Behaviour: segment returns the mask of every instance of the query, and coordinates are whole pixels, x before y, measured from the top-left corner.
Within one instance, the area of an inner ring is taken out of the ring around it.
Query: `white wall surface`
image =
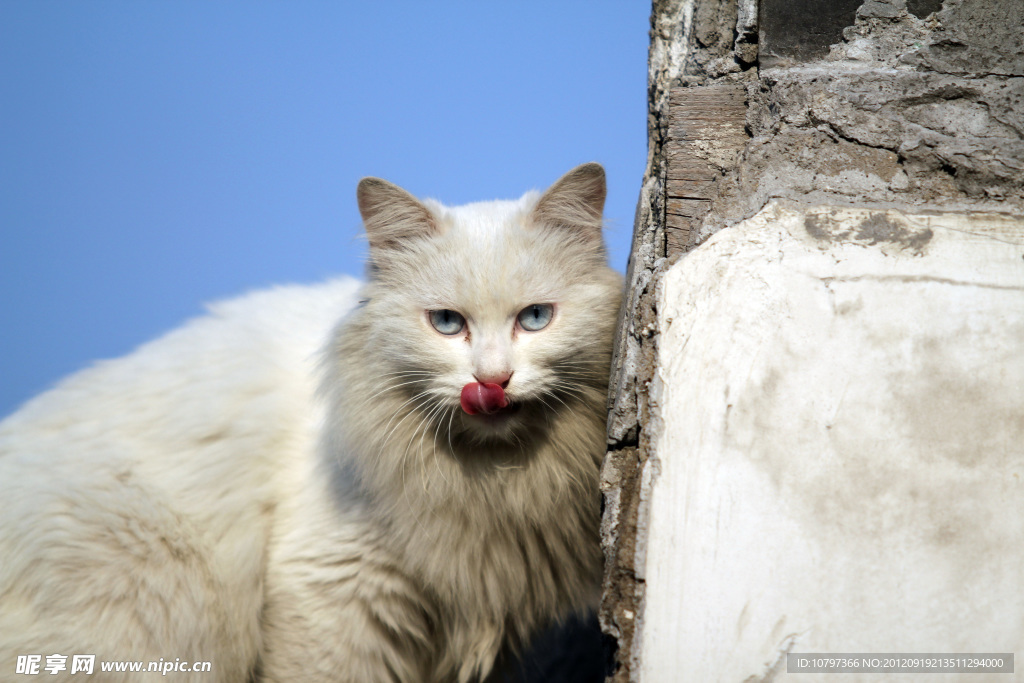
[[[645,467],[639,551],[647,593],[639,620],[641,682],[758,680],[841,681],[921,680],[920,675],[786,674],[785,653],[930,652],[1024,652],[1024,220],[990,214],[930,214],[774,203],[752,218],[719,233],[670,269],[661,284],[658,307],[661,331],[657,373],[653,386],[652,454]],[[963,675],[963,680],[1015,680],[1013,675]],[[929,681],[961,680],[951,675],[927,675]]]

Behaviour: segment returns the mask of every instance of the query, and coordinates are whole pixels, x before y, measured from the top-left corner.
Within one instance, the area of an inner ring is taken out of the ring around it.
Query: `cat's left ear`
[[[535,224],[547,225],[552,227],[573,229],[589,239],[601,240],[602,218],[606,194],[605,172],[600,164],[592,162],[578,166],[567,173],[558,180],[541,196],[533,210],[531,216]]]
[[[410,239],[437,234],[437,225],[434,217],[424,205],[406,190],[380,178],[366,177],[359,182],[357,189],[357,201],[367,235],[372,249],[380,249],[403,248]]]

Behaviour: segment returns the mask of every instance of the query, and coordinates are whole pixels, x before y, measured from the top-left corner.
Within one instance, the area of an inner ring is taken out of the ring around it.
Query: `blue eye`
[[[427,311],[431,325],[440,333],[446,335],[455,335],[462,331],[465,325],[465,320],[463,316],[455,311],[447,309]]]
[[[550,304],[533,304],[523,309],[518,315],[518,321],[522,328],[528,331],[538,331],[546,327],[551,321],[553,314],[553,306]]]

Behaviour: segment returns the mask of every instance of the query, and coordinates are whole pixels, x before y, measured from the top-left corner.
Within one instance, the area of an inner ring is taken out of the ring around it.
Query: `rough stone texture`
[[[760,67],[779,66],[822,58],[828,54],[831,45],[840,41],[843,29],[853,24],[861,0],[762,0],[758,63]]]
[[[726,182],[723,197],[701,230],[704,236],[759,209],[769,197],[786,197],[808,201],[864,201],[992,210],[1024,210],[1024,78],[987,77],[974,79],[913,72],[879,72],[835,73],[816,67],[764,71],[757,92],[752,94],[748,124],[754,137],[745,150],[742,162]]]
[[[1024,76],[1024,42],[1021,38],[1024,21],[1024,3],[1017,1],[963,0],[959,2],[948,2],[935,16],[936,30],[932,31],[923,45],[901,57],[901,61],[936,73],[1017,76]]]
[[[759,210],[769,198],[783,197],[810,202],[872,202],[888,206],[912,206],[967,210],[1024,211],[1024,7],[1020,0],[948,0],[943,10],[920,18],[909,12],[903,0],[869,0],[858,9],[856,23],[843,32],[844,38],[821,60],[780,68],[761,68],[757,83],[750,86],[747,126],[752,136],[736,169],[721,182],[721,194],[701,226],[698,242]]]
[[[995,214],[925,213],[772,203],[755,217],[719,234],[667,271],[658,290],[659,356],[651,393],[650,450],[640,478],[647,486],[639,515],[646,518],[646,561],[638,570],[647,594],[634,645],[638,681],[752,681],[785,679],[785,652],[1021,652],[1024,646],[1024,219]],[[881,680],[878,675],[842,675],[836,681]],[[941,680],[986,680],[975,673]],[[799,673],[793,680],[833,680]]]

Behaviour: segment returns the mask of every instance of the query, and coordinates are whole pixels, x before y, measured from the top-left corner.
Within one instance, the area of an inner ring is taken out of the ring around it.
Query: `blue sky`
[[[92,360],[115,357],[201,313],[204,303],[276,283],[317,281],[338,273],[361,274],[364,254],[354,190],[360,176],[382,176],[417,194],[450,204],[518,196],[527,189],[545,187],[576,164],[592,160],[604,163],[610,180],[607,207],[612,264],[623,271],[646,153],[646,60],[649,3],[630,0],[466,2],[187,1],[34,0],[0,5],[0,415]]]

